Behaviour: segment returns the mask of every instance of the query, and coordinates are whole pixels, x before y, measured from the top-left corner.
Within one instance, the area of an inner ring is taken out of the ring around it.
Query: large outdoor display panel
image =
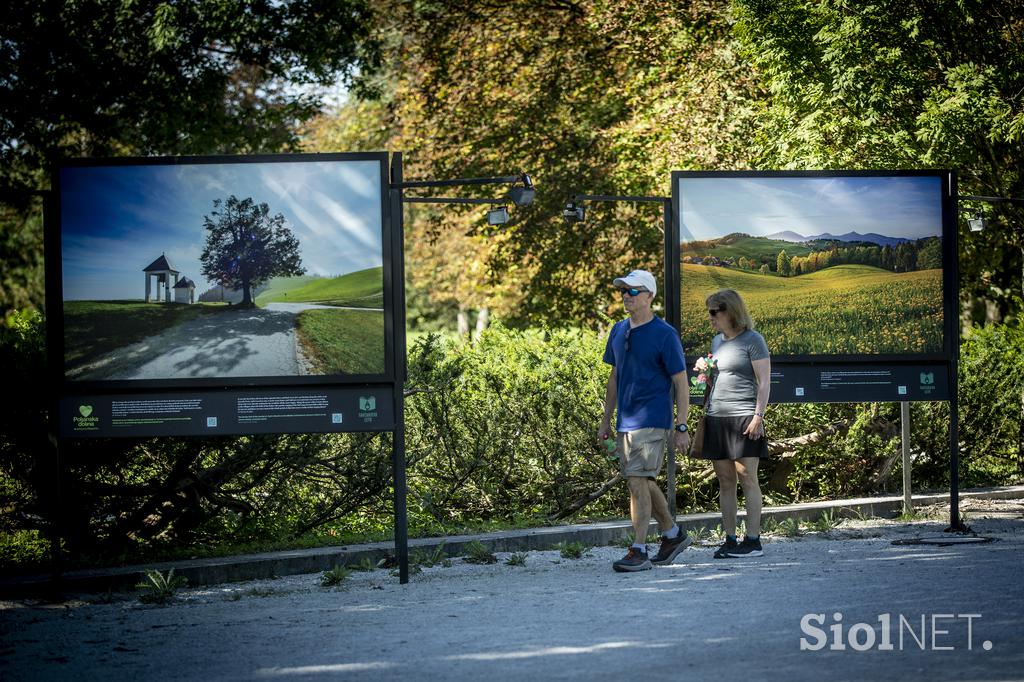
[[[205,392],[211,424],[256,424],[251,416],[238,421],[217,391],[257,386],[292,387],[386,383],[394,381],[393,313],[386,153],[351,154],[77,160],[60,165],[55,174],[56,210],[47,215],[47,263],[52,355],[63,394],[72,394],[65,417],[89,421],[88,406],[73,396],[90,395],[96,404],[125,408],[119,392],[186,390]],[[312,391],[307,405],[294,392],[281,394],[284,408],[259,424],[283,424],[282,432],[302,430],[347,430],[349,415],[323,402],[330,393]],[[181,433],[163,415],[145,412],[120,419],[125,430],[142,433],[150,419],[153,432]],[[165,396],[135,406],[185,405],[196,394],[177,402]],[[286,416],[317,416],[328,421],[318,429],[300,417],[289,426]],[[216,430],[205,417],[196,421],[206,433]]]
[[[773,357],[773,401],[818,401],[944,399],[948,394],[946,371],[951,360],[955,264],[955,218],[950,199],[950,172],[944,171],[860,172],[674,172],[673,195],[679,234],[680,302],[680,334],[689,357],[708,353],[712,334],[705,304],[707,295],[721,288],[732,288],[744,297],[757,330],[764,336]]]

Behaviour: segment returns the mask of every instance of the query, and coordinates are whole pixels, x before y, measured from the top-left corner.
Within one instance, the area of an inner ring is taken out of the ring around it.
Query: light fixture
[[[487,220],[489,225],[502,225],[508,222],[509,218],[509,214],[506,206],[500,206],[493,208],[487,212]]]
[[[582,204],[578,204],[574,201],[570,201],[565,204],[562,213],[563,218],[568,222],[583,222],[585,218],[585,208]]]
[[[968,218],[969,229],[973,232],[979,232],[984,230],[986,226],[986,222],[982,213],[978,210],[973,216]]]
[[[527,174],[523,173],[518,180],[522,182],[522,186],[514,186],[508,191],[507,196],[517,207],[527,206],[532,203],[536,196],[536,192],[531,179]]]

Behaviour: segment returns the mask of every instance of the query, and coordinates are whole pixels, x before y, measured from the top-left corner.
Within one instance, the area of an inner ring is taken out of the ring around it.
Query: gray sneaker
[[[678,554],[692,544],[692,539],[680,529],[678,535],[672,539],[662,536],[662,540],[657,554],[651,558],[651,563],[655,565],[666,565],[672,563]]]

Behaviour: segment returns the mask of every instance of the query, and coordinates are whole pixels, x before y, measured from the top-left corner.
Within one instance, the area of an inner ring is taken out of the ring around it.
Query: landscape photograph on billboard
[[[710,348],[711,333],[704,298],[719,288],[733,288],[743,296],[757,328],[774,354],[799,356],[939,354],[944,348],[942,178],[936,175],[831,175],[827,176],[733,175],[693,177],[676,173],[679,212],[681,275],[681,335],[688,354],[705,354]]]
[[[178,380],[385,374],[384,263],[383,259],[382,162],[377,159],[311,159],[301,157],[233,163],[176,161],[63,166],[59,171],[61,288],[65,378],[70,381]]]

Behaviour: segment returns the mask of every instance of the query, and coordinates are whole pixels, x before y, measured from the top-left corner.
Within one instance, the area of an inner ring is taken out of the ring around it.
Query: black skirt
[[[737,460],[743,458],[768,458],[767,439],[765,435],[755,441],[750,439],[742,434],[753,418],[753,415],[734,417],[706,417],[704,443],[702,458],[712,460]]]

